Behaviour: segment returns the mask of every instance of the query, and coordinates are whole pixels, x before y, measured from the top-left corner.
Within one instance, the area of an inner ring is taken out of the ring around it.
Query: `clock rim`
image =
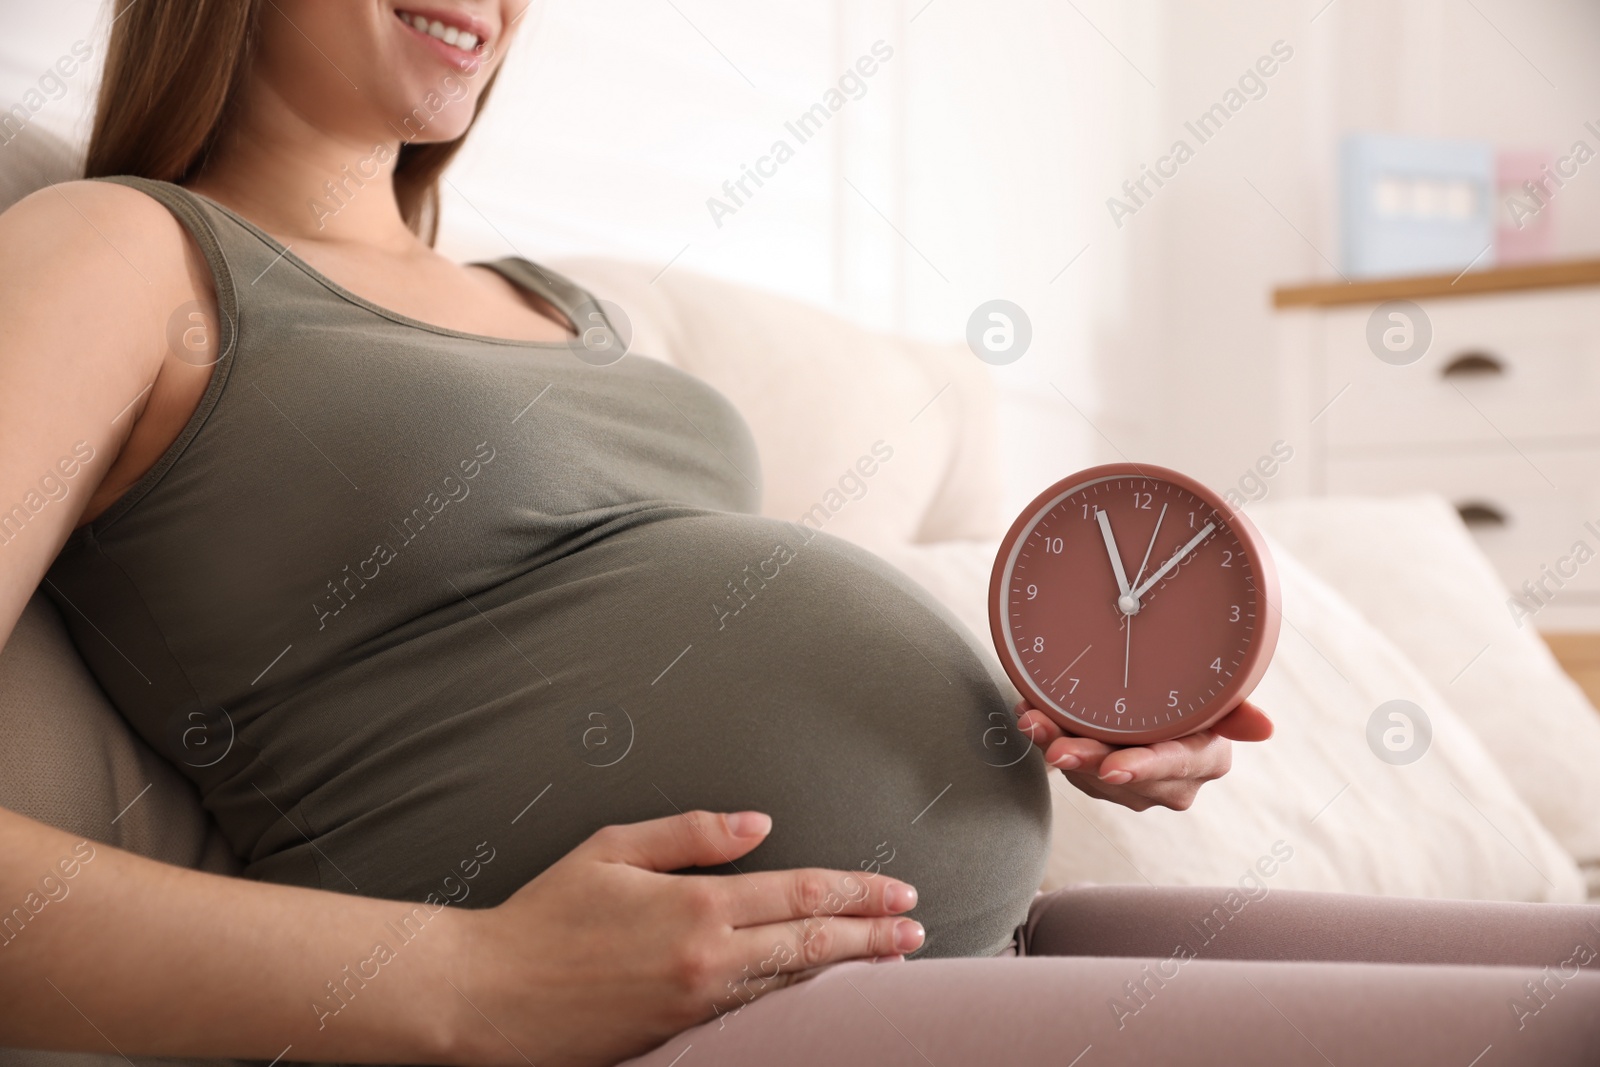
[[[991,572],[989,592],[989,617],[992,641],[1003,670],[1030,705],[1042,711],[1070,734],[1118,745],[1139,745],[1186,736],[1209,728],[1243,702],[1261,681],[1269,665],[1281,632],[1281,601],[1278,574],[1265,538],[1242,511],[1231,506],[1220,494],[1186,474],[1159,465],[1125,462],[1095,465],[1058,480],[1033,498],[1015,519],[1001,541]],[[1171,727],[1120,731],[1082,721],[1060,710],[1034,684],[1010,650],[1002,620],[1005,577],[1025,531],[1035,525],[1046,504],[1096,482],[1118,477],[1132,477],[1169,482],[1201,499],[1222,517],[1251,557],[1259,576],[1254,598],[1257,617],[1263,620],[1258,639],[1253,642],[1241,667],[1216,695],[1182,726],[1182,733],[1173,733]]]

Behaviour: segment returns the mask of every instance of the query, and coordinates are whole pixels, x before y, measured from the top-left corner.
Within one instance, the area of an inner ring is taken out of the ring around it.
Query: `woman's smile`
[[[460,12],[432,10],[427,11],[395,9],[395,15],[408,32],[456,68],[469,71],[479,63],[487,52],[493,36],[493,29],[480,20]]]

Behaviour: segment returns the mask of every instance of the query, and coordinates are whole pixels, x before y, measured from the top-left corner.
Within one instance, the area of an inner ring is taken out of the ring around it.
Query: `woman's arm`
[[[348,980],[380,940],[397,941],[387,924],[405,922],[413,909],[405,904],[225,878],[157,863],[102,844],[93,844],[7,811],[0,810],[0,998],[8,1007],[0,1016],[0,1046],[273,1059],[293,1044],[289,1059],[445,1063],[458,1017],[439,980],[458,944],[454,908],[410,924],[422,932],[370,983]],[[347,1010],[326,1014],[341,1005],[324,984],[346,982]]]
[[[0,216],[0,494],[0,645],[7,639],[28,598],[121,455],[162,381],[162,395],[178,370],[168,367],[164,326],[176,309],[209,293],[208,274],[194,275],[205,267],[175,221],[160,205],[129,188],[77,181],[37,192]]]
[[[917,902],[911,887],[879,874],[811,869],[732,876],[687,876],[662,872],[734,861],[761,843],[772,825],[764,814],[699,812],[601,829],[499,907],[479,911],[388,901],[233,879],[165,865],[72,836],[0,809],[0,1003],[0,1046],[112,1051],[133,1055],[485,1065],[610,1063],[647,1050],[675,1033],[782,987],[812,968],[842,960],[892,958],[921,947],[921,925],[895,916]]]

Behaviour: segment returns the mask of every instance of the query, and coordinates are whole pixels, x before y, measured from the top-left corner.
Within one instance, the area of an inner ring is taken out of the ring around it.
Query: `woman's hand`
[[[1208,730],[1142,747],[1115,747],[1095,740],[1066,734],[1056,722],[1024,701],[1016,706],[1019,727],[1043,752],[1048,765],[1059,768],[1072,783],[1084,793],[1141,811],[1158,804],[1181,812],[1191,806],[1202,784],[1225,775],[1231,766],[1231,741],[1265,741],[1273,732],[1272,722],[1261,709],[1246,701]]]
[[[764,841],[772,822],[766,814],[692,811],[682,815],[601,829],[496,908],[460,913],[463,932],[454,981],[462,995],[458,1017],[467,1035],[456,1058],[460,1063],[522,1065],[525,1057],[543,1065],[612,1063],[643,1052],[683,1030],[789,984],[817,966],[845,960],[898,959],[924,942],[921,924],[896,916],[916,905],[913,887],[875,872],[804,869],[715,876],[664,873],[736,860]]]

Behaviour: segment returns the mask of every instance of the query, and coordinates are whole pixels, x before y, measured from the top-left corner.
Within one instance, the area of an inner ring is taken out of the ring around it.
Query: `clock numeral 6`
[[[1174,690],[1169,692],[1168,697],[1168,707],[1177,707],[1179,702],[1178,695],[1178,691]]]
[[[1126,698],[1118,698],[1115,702],[1114,709],[1117,714],[1122,714],[1126,712]]]
[[[1044,640],[1042,636],[1035,638],[1033,642],[1033,651],[1036,653],[1041,653],[1044,649]]]

